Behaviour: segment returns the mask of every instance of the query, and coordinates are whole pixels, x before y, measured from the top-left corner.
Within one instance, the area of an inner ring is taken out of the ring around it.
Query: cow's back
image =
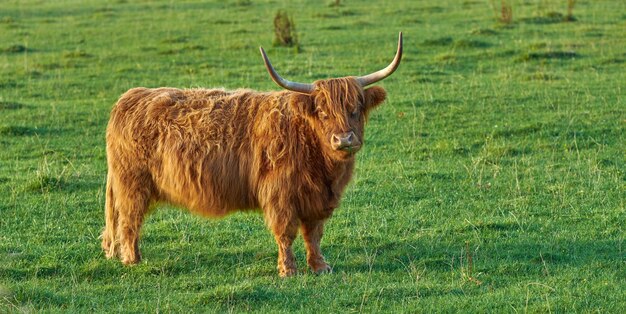
[[[107,149],[110,171],[124,171],[130,168],[139,169],[149,175],[154,185],[154,200],[169,202],[186,207],[197,213],[212,216],[221,216],[233,210],[257,207],[253,190],[249,183],[252,163],[249,145],[241,140],[248,134],[248,108],[243,104],[232,99],[241,91],[227,92],[220,89],[197,89],[183,90],[171,88],[148,89],[136,88],[124,93],[113,109],[107,132]]]

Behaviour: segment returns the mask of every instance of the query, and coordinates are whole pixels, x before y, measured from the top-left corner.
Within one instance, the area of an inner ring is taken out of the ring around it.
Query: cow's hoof
[[[325,263],[313,269],[313,272],[318,275],[327,274],[329,274],[333,272],[332,267]]]
[[[103,252],[105,252],[105,256],[107,259],[111,259],[115,257],[116,256],[115,252],[116,251],[111,249],[107,249]]]
[[[103,232],[100,237],[102,239],[101,243],[101,247],[103,250],[107,259],[111,259],[111,258],[115,257],[116,253],[115,246],[113,243],[112,239],[110,238],[106,232]]]
[[[141,261],[139,259],[123,258],[121,261],[124,265],[128,266],[132,266],[137,264]]]
[[[139,254],[134,254],[136,255],[123,256],[121,260],[124,265],[133,265],[138,264],[141,260],[141,255]]]
[[[117,256],[117,252],[116,247],[110,244],[106,245],[103,242],[102,248],[107,259],[111,259]]]
[[[290,277],[296,275],[297,272],[296,269],[279,269],[279,276],[282,278]]]

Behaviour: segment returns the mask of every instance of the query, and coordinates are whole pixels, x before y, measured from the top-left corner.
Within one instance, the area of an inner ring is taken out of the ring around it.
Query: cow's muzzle
[[[355,151],[359,149],[361,145],[361,143],[358,139],[354,132],[350,131],[350,132],[338,134],[333,134],[331,137],[331,145],[333,149],[338,150],[351,151]]]

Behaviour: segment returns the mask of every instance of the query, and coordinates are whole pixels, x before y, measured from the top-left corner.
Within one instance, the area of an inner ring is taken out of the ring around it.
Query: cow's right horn
[[[283,88],[296,92],[307,94],[311,94],[314,90],[313,84],[309,84],[294,82],[289,81],[283,78],[275,71],[268,58],[263,48],[261,46],[260,51],[264,60],[265,66],[271,77],[273,81]]]
[[[358,77],[357,81],[364,87],[382,80],[392,74],[398,67],[400,63],[402,56],[403,41],[402,32],[399,33],[397,52],[392,62],[385,68],[376,72],[363,76]]]

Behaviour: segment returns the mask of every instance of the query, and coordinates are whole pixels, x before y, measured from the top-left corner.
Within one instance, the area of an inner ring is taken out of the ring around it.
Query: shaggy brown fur
[[[383,102],[387,93],[380,86],[363,89],[353,77],[315,81],[315,90],[310,96],[289,91],[261,93],[249,90],[228,91],[217,89],[134,88],[125,93],[113,108],[106,135],[108,169],[105,212],[106,226],[102,235],[102,246],[108,258],[118,255],[125,264],[137,263],[140,259],[138,240],[143,219],[150,206],[159,202],[175,204],[205,216],[220,217],[237,210],[261,209],[278,245],[278,269],[281,276],[294,275],[296,268],[291,246],[300,227],[305,241],[308,265],[317,273],[331,270],[321,254],[320,245],[324,223],[338,205],[343,191],[353,172],[354,156],[362,141],[365,120],[369,110]],[[355,132],[352,147],[345,149],[333,149],[333,135],[351,132]]]

